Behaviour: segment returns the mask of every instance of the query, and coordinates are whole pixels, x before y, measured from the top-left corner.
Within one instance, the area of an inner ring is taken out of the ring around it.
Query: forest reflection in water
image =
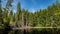
[[[25,30],[17,30],[9,32],[9,34],[60,34],[60,30],[56,28],[53,29],[49,28],[47,29],[34,29],[28,30],[28,31],[24,29]]]

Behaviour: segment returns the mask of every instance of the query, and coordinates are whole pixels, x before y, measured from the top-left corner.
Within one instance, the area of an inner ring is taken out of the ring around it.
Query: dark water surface
[[[17,30],[11,33],[18,34],[60,34],[60,30],[56,29],[34,29],[28,30],[28,31],[24,29],[25,30]]]
[[[25,30],[13,30],[9,31],[9,33],[7,34],[60,34],[60,29],[32,29],[28,30],[24,29]],[[0,30],[0,34],[4,34],[6,33],[3,33],[7,31]],[[3,31],[3,32],[2,33],[2,31]]]

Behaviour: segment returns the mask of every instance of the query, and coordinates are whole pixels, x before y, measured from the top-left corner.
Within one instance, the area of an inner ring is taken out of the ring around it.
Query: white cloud
[[[30,8],[29,11],[33,13],[36,11],[34,8]]]
[[[12,4],[13,6],[17,6],[15,5],[18,3],[14,2]]]
[[[35,9],[32,9],[33,14],[35,11]]]

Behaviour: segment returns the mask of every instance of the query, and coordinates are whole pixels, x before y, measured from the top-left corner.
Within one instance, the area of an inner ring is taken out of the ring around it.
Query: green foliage
[[[0,29],[4,29],[5,28],[3,23],[2,25],[1,23],[0,28]]]
[[[60,27],[60,18],[59,17],[60,17],[60,3],[53,4],[52,6],[48,6],[48,8],[42,10],[41,9],[39,11],[36,11],[35,13],[31,13],[31,12],[29,12],[28,10],[25,10],[25,9],[22,10],[20,6],[20,2],[17,3],[17,10],[16,13],[13,12],[13,9],[11,9],[12,8],[12,5],[11,4],[13,2],[13,0],[7,0],[6,8],[5,8],[2,10],[3,7],[2,7],[2,5],[1,5],[1,0],[0,0],[0,24],[2,24],[2,25],[0,25],[0,29],[5,29],[6,28],[6,23],[8,27],[10,25],[11,28],[13,25],[14,27],[31,26],[31,27]],[[37,29],[39,31],[43,30],[43,29],[39,29],[39,30]],[[13,34],[11,31],[9,34]],[[59,28],[57,28],[59,30]],[[18,31],[19,33],[20,31]],[[48,29],[47,30],[48,31]],[[8,10],[9,9],[9,10]],[[11,10],[10,9],[11,9]],[[3,23],[3,24],[2,23]],[[45,31],[44,31],[45,32]]]
[[[12,5],[13,0],[7,0],[6,8],[8,9],[13,6]]]

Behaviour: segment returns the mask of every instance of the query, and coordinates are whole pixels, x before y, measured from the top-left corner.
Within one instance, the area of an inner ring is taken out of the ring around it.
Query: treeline
[[[39,27],[60,27],[60,3],[58,2],[57,2],[53,4],[51,5],[53,6],[48,6],[48,8],[41,10],[42,9],[35,11],[37,12],[32,13],[27,10],[23,9],[21,9],[21,6],[19,1],[17,4],[17,8],[15,9],[17,9],[16,13],[14,13],[13,8],[11,7],[13,7],[12,3],[15,1],[11,0],[6,0],[7,2],[5,8],[2,7],[2,0],[0,0],[0,29],[4,29],[9,26],[13,28],[14,27],[21,27],[26,26]]]

